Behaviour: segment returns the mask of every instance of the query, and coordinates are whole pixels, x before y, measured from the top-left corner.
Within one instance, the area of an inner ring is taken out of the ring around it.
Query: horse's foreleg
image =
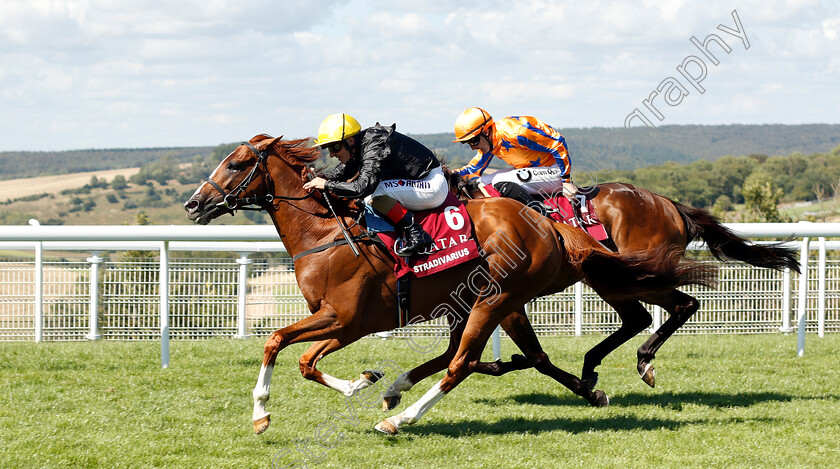
[[[582,379],[590,389],[594,389],[598,379],[598,374],[594,369],[601,364],[604,358],[617,348],[631,339],[650,325],[652,321],[651,316],[639,301],[632,300],[615,302],[608,302],[617,312],[622,321],[622,325],[615,331],[585,354],[582,372]]]
[[[321,310],[306,318],[282,329],[275,331],[267,340],[264,347],[264,355],[256,385],[252,393],[254,401],[253,417],[254,431],[259,434],[265,431],[270,423],[270,415],[265,408],[270,395],[270,382],[276,358],[280,350],[293,343],[308,340],[322,340],[330,338],[340,330],[340,326],[337,320],[335,312],[332,308],[322,308]]]
[[[693,297],[677,290],[673,290],[664,299],[649,301],[662,307],[669,312],[669,317],[637,351],[637,369],[643,381],[651,387],[655,387],[655,372],[651,362],[654,358],[656,353],[666,340],[693,315],[699,308],[699,301]]]
[[[328,354],[343,348],[342,342],[334,339],[315,342],[301,357],[299,363],[301,373],[304,378],[309,379],[342,393],[346,396],[350,397],[360,390],[372,385],[382,377],[382,373],[378,371],[367,370],[362,372],[358,380],[345,380],[334,377],[322,372],[316,368],[317,362]]]

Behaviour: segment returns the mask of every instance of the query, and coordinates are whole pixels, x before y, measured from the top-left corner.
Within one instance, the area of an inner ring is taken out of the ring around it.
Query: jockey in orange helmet
[[[467,165],[453,171],[467,180],[480,178],[482,184],[494,186],[503,195],[517,199],[529,205],[528,199],[533,200],[528,194],[540,194],[544,197],[562,193],[572,201],[577,191],[570,177],[570,159],[565,140],[556,130],[535,117],[525,116],[511,116],[494,121],[491,115],[481,108],[473,107],[464,110],[455,123],[455,142],[465,143],[478,152]],[[488,175],[482,175],[495,155],[514,167]],[[521,186],[528,193],[522,194]]]

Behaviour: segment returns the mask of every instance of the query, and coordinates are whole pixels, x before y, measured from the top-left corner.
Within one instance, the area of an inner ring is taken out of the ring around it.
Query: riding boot
[[[410,256],[430,247],[434,242],[431,236],[418,224],[414,222],[414,217],[412,212],[408,210],[396,200],[387,196],[377,196],[372,199],[371,204],[372,208],[381,214],[392,223],[404,239],[404,243],[395,250],[398,256]]]
[[[431,236],[418,224],[414,222],[413,212],[407,211],[406,215],[396,227],[402,231],[405,243],[396,250],[397,255],[404,257],[412,256],[430,247],[434,242]]]

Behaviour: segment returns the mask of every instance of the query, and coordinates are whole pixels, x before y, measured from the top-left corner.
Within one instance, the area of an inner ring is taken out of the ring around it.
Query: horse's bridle
[[[238,186],[228,193],[208,176],[203,179],[213,187],[223,196],[223,200],[215,206],[224,207],[232,211],[237,210],[248,210],[259,211],[266,210],[266,205],[272,204],[274,200],[289,200],[294,201],[306,199],[314,195],[313,191],[302,197],[283,196],[268,194],[261,196],[253,196],[240,199],[239,196],[252,182],[258,167],[264,165],[269,155],[266,151],[258,151],[250,142],[241,142],[246,146],[257,156],[257,160],[249,173]],[[355,243],[361,240],[371,238],[366,232],[356,236],[350,236],[349,232],[337,215],[330,202],[325,191],[323,197],[326,204],[338,224],[344,239],[325,244],[303,252],[293,257],[295,261],[301,257],[318,252],[343,244],[348,244],[356,258],[360,255]]]
[[[223,196],[223,200],[215,205],[218,207],[224,207],[230,210],[249,210],[258,211],[265,210],[267,205],[272,204],[276,199],[285,200],[303,200],[314,195],[313,191],[304,196],[299,197],[283,196],[268,194],[260,196],[256,195],[244,198],[239,198],[239,196],[252,182],[258,168],[265,163],[269,155],[266,151],[259,151],[249,142],[241,142],[246,146],[257,156],[257,160],[250,172],[236,188],[229,192],[227,192],[209,177],[205,177],[204,181],[208,183],[214,188]]]

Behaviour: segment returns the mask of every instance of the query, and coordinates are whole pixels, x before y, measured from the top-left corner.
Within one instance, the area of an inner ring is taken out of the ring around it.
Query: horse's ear
[[[270,142],[267,143],[266,148],[281,144],[283,138],[282,134],[281,136],[274,138],[272,138]]]
[[[270,135],[266,134],[262,133],[264,134],[259,134],[255,136],[251,139],[250,138],[249,143],[255,145],[260,142],[267,139],[271,139],[272,138]]]

